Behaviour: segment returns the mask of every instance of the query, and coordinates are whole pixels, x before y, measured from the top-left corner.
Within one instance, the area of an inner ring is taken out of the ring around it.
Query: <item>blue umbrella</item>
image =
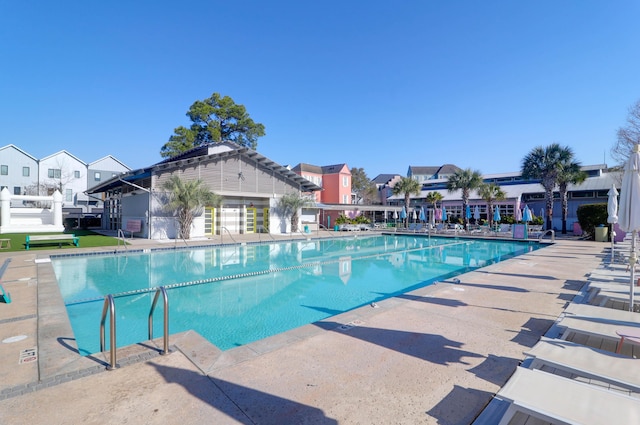
[[[493,218],[495,222],[499,222],[501,220],[500,211],[499,213],[499,208],[500,207],[496,206],[494,208],[494,213]]]
[[[420,213],[419,217],[420,221],[426,221],[425,210],[424,212],[424,207],[421,207],[420,212]]]
[[[523,213],[523,221],[527,222],[532,221],[532,216],[531,211],[528,206],[526,204]]]
[[[466,208],[465,215],[466,219],[471,219],[472,217],[471,209],[469,205],[467,205]]]
[[[447,214],[445,206],[443,204],[442,209],[442,211],[441,218],[443,222],[447,220]]]
[[[407,214],[404,205],[403,207],[400,214],[400,218],[403,220],[407,218]]]

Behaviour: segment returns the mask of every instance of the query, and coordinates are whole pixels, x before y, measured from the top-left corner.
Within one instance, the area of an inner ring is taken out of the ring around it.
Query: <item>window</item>
[[[0,175],[8,175],[8,165],[1,165],[0,168]]]
[[[95,172],[94,175],[94,179],[95,181],[99,181],[101,180],[101,176],[100,172]]]
[[[345,204],[349,204],[349,195],[345,195],[347,194],[343,195],[343,202],[341,203]]]
[[[59,169],[48,169],[48,178],[61,178],[61,170]]]
[[[74,172],[74,178],[80,178],[80,171],[76,170]]]
[[[16,186],[15,188],[14,186],[14,195],[21,195],[21,188]]]
[[[343,187],[348,187],[349,181],[349,177],[347,176],[343,176],[342,183]]]
[[[30,176],[30,168],[28,167],[23,167],[22,172],[22,176],[26,177]]]
[[[65,189],[65,201],[70,202],[73,200],[73,194],[72,189]]]

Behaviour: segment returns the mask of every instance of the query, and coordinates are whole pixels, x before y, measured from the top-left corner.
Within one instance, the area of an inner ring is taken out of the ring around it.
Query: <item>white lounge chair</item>
[[[545,372],[518,367],[510,379],[497,394],[497,398],[510,402],[509,407],[500,421],[499,425],[507,425],[518,412],[535,417],[554,424],[584,424],[601,425],[624,424],[640,424],[640,400],[635,398],[592,385],[587,384],[564,378]]]
[[[592,379],[624,387],[636,392],[640,392],[640,360],[624,356],[563,340],[547,338],[543,337],[537,344],[524,353],[533,359],[529,368],[536,369],[542,369],[546,367],[551,367],[565,371],[584,378]]]

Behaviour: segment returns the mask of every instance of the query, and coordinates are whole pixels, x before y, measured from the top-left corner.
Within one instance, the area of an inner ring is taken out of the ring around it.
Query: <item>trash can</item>
[[[335,225],[334,227],[334,231],[337,231],[335,232],[339,231],[339,225]]]
[[[595,228],[595,241],[602,242],[607,242],[608,240],[608,227],[602,226],[600,226]]]

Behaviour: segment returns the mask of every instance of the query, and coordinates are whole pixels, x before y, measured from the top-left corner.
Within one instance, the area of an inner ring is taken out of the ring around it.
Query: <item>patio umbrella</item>
[[[419,220],[422,222],[426,221],[426,218],[425,214],[424,207],[421,207],[420,210]]]
[[[545,217],[545,212],[544,207],[541,207],[540,209],[540,213],[539,215],[542,220],[543,226],[544,226],[545,222],[546,224]]]
[[[414,223],[417,219],[417,214],[415,210],[414,209],[413,214],[412,212]]]
[[[401,211],[400,214],[400,219],[404,222],[407,217],[407,213],[405,207],[403,206]]]
[[[477,204],[474,208],[473,216],[476,221],[477,222],[480,218],[480,212],[479,207]]]
[[[438,208],[435,208],[434,213],[434,220],[441,220],[442,218],[442,209]]]
[[[519,207],[519,205],[516,205],[515,212],[515,221],[517,222],[522,221],[522,212]]]
[[[466,208],[465,212],[465,216],[467,220],[472,218],[472,216],[471,209],[469,205],[467,205]]]
[[[501,219],[499,208],[498,206],[494,206],[494,212],[493,216],[494,222],[499,222]]]
[[[637,232],[640,227],[640,145],[636,144],[625,166],[620,194],[619,212],[618,221],[619,226],[623,231],[632,233],[631,245],[629,261],[630,269],[630,304],[629,309],[633,312],[634,300],[634,282],[635,264],[637,260],[635,249],[635,241]]]
[[[608,193],[608,203],[607,207],[608,215],[607,222],[611,224],[611,263],[614,264],[614,226],[618,221],[618,192],[614,184]]]
[[[441,209],[441,219],[443,222],[447,220],[447,214],[445,206],[443,205]]]
[[[528,223],[528,222],[532,221],[532,215],[531,211],[528,206],[529,205],[525,205],[523,212],[523,215],[522,220]]]

